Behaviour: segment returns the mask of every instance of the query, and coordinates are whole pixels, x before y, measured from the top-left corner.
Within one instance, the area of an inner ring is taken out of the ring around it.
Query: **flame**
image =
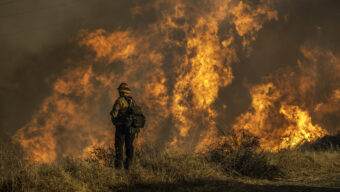
[[[180,67],[179,75],[176,81],[173,92],[172,113],[176,120],[174,124],[178,132],[170,144],[183,146],[183,143],[190,141],[195,144],[196,151],[201,151],[213,142],[217,136],[216,122],[217,112],[212,106],[218,97],[219,88],[225,87],[231,83],[233,78],[231,64],[238,61],[234,46],[234,38],[232,33],[227,33],[222,41],[218,35],[219,25],[227,17],[233,18],[229,22],[234,24],[240,36],[244,36],[244,40],[246,40],[246,35],[251,35],[259,30],[265,21],[273,19],[272,14],[264,19],[259,19],[260,16],[268,15],[266,11],[270,9],[267,4],[254,8],[247,4],[245,5],[242,1],[235,5],[231,5],[229,1],[221,1],[212,2],[211,11],[201,15],[194,26],[188,29],[187,25],[180,25],[173,22],[184,15],[182,4],[176,7],[175,15],[172,17],[167,17],[166,24],[172,28],[184,30],[187,41],[185,47],[187,54],[184,58]],[[246,17],[253,22],[239,22]],[[206,127],[198,136],[199,130],[202,126]],[[239,33],[239,28],[246,29]],[[264,12],[258,12],[259,8]],[[196,56],[190,56],[194,52]],[[273,13],[276,11],[268,11]],[[198,140],[197,145],[195,141]],[[249,15],[250,12],[254,13]]]
[[[340,78],[338,71],[340,64],[334,54],[328,51],[321,51],[316,48],[310,48],[305,45],[301,47],[302,60],[298,60],[299,71],[294,72],[289,69],[267,78],[269,82],[253,86],[250,90],[250,94],[252,98],[252,102],[249,110],[238,117],[233,126],[234,130],[239,131],[244,129],[260,138],[260,143],[262,148],[270,151],[277,151],[281,149],[294,148],[306,142],[311,142],[328,134],[328,131],[319,124],[312,120],[313,115],[318,122],[323,122],[324,115],[330,113],[339,114],[339,90],[337,82],[332,80]],[[329,77],[332,81],[328,81],[327,88],[332,89],[331,93],[327,92],[317,92],[317,87],[324,86],[322,79],[327,79]],[[323,95],[324,101],[320,103],[312,100],[317,98],[317,94]],[[324,74],[318,69],[321,65],[328,73]],[[335,72],[333,74],[328,72]]]
[[[178,129],[179,135],[173,139],[172,145],[178,145],[188,138],[190,129],[193,133],[197,133],[197,126],[195,122],[197,118],[201,118],[201,123],[209,128],[199,135],[201,143],[208,144],[212,141],[211,137],[215,136],[215,123],[216,113],[211,106],[217,97],[219,88],[229,85],[233,78],[231,70],[230,63],[236,60],[235,52],[227,47],[221,46],[218,36],[218,25],[225,16],[226,6],[215,7],[217,10],[199,18],[197,23],[192,30],[186,32],[188,37],[186,48],[188,52],[196,52],[195,56],[189,59],[187,54],[180,68],[179,76],[176,80],[173,92],[174,98],[172,105],[172,113],[176,119],[175,126]],[[200,143],[196,147],[197,151],[202,148]],[[195,135],[191,135],[191,139],[195,139]],[[230,62],[224,62],[227,58]],[[192,100],[188,100],[191,94]]]
[[[256,40],[256,34],[266,22],[278,19],[278,13],[273,8],[273,0],[263,0],[253,3],[246,1],[220,0],[213,1],[203,0],[198,4],[182,0],[161,0],[140,5],[135,0],[136,6],[131,9],[131,14],[138,16],[151,9],[157,12],[156,22],[140,28],[132,28],[109,31],[98,29],[93,31],[81,30],[77,39],[78,45],[87,51],[83,59],[69,60],[71,66],[52,84],[51,95],[44,99],[40,107],[26,125],[16,132],[13,138],[31,155],[32,159],[41,162],[50,162],[60,157],[84,155],[97,145],[108,145],[113,143],[114,130],[108,114],[117,95],[116,87],[122,82],[127,82],[131,87],[133,96],[142,107],[147,117],[147,125],[136,140],[138,146],[145,143],[158,144],[160,143],[166,147],[179,147],[188,151],[203,151],[219,137],[217,130],[217,118],[226,115],[217,110],[216,103],[220,96],[220,90],[230,85],[235,77],[232,71],[232,65],[237,65],[239,48],[250,48],[251,42]],[[322,58],[326,56],[330,68],[339,71],[339,61],[333,53],[302,46],[301,51],[302,59],[297,62],[298,73],[286,68],[270,75],[265,82],[253,86],[249,89],[252,100],[249,110],[238,116],[232,126],[235,131],[244,129],[259,137],[263,149],[275,151],[285,148],[293,148],[306,141],[312,141],[328,133],[322,125],[314,121],[315,112],[323,114],[327,111],[337,112],[340,108],[329,109],[332,103],[339,103],[339,85],[332,86],[332,96],[324,100],[309,102],[309,94],[318,87],[319,68]],[[223,103],[223,109],[233,110]]]
[[[113,33],[109,33],[103,29],[99,29],[94,32],[89,33],[85,30],[80,31],[79,37],[83,37],[79,43],[80,45],[84,45],[96,51],[96,58],[100,58],[104,57],[108,58],[109,62],[119,59],[126,59],[130,56],[135,53],[136,45],[136,39],[134,39],[130,31],[120,31]]]
[[[314,111],[323,114],[332,113],[337,111],[340,110],[340,89],[335,89],[337,90],[334,90],[329,99],[325,102],[320,103],[315,107]]]
[[[280,109],[280,113],[283,114],[290,124],[285,130],[283,134],[284,136],[283,140],[280,146],[279,147],[280,149],[289,148],[293,148],[298,145],[307,141],[309,141],[307,142],[313,141],[327,134],[327,131],[323,129],[318,125],[313,125],[311,119],[308,112],[306,111],[301,110],[298,106],[290,105],[282,105]]]
[[[250,92],[252,97],[252,101],[250,110],[238,117],[236,122],[233,127],[236,130],[246,130],[260,138],[261,147],[266,150],[273,151],[277,151],[281,149],[293,148],[307,141],[313,141],[327,134],[327,131],[318,125],[313,125],[311,118],[308,112],[295,105],[289,105],[282,101],[282,94],[278,88],[272,83],[268,83],[266,84],[258,85],[253,87]]]
[[[92,67],[86,68],[80,68],[67,72],[63,77],[55,82],[53,89],[53,94],[44,100],[39,110],[34,115],[31,121],[21,129],[16,132],[14,139],[20,143],[26,151],[29,151],[33,160],[40,162],[49,162],[54,160],[59,156],[64,156],[78,154],[86,146],[82,146],[82,142],[94,143],[98,144],[106,142],[107,138],[99,141],[104,135],[108,135],[110,131],[103,129],[108,125],[99,121],[93,121],[91,117],[97,115],[92,111],[97,110],[95,106],[90,106],[87,104],[91,101],[99,102],[100,98],[95,91],[94,87],[89,83],[95,79]]]
[[[247,33],[248,34],[252,34],[260,30],[263,26],[263,25],[266,20],[261,19],[262,15],[268,18],[268,20],[278,20],[278,15],[277,11],[273,10],[271,10],[270,6],[272,5],[272,1],[267,1],[267,2],[254,7],[249,4],[247,4],[242,1],[240,1],[237,5],[230,10],[230,12],[233,16],[232,18],[233,22],[235,25],[237,33],[243,38],[242,46],[247,46],[250,42],[250,40],[246,38]],[[252,36],[251,40],[255,40],[255,36],[252,35]]]

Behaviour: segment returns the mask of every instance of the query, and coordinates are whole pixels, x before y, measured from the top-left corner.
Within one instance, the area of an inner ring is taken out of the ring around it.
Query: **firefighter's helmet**
[[[117,88],[120,93],[130,93],[131,91],[129,88],[127,83],[121,83],[118,88]]]

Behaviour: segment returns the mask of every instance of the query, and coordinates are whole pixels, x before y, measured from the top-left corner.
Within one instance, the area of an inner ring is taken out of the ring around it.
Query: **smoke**
[[[12,0],[7,1],[0,5],[0,43],[2,48],[0,53],[1,67],[0,73],[1,79],[0,89],[1,93],[1,118],[0,122],[2,134],[1,135],[6,137],[11,135],[19,128],[30,121],[34,111],[38,110],[42,100],[50,94],[53,83],[62,73],[64,68],[71,66],[64,61],[71,58],[81,60],[84,53],[75,44],[69,41],[78,34],[80,29],[86,29],[93,30],[99,28],[106,28],[109,30],[113,30],[130,26],[140,22],[132,20],[130,12],[131,2],[127,1],[76,1],[78,0],[66,1],[50,2],[39,0],[28,1]],[[120,17],[125,19],[111,19]],[[149,22],[145,18],[144,23]]]
[[[143,0],[123,1],[68,1],[48,2],[36,0],[32,2],[15,1],[1,6],[1,12],[0,41],[5,49],[0,53],[2,65],[0,124],[5,135],[11,135],[38,161],[50,161],[66,155],[81,155],[97,144],[109,144],[113,142],[114,129],[110,123],[108,114],[117,95],[115,87],[122,81],[128,82],[138,103],[142,105],[148,119],[146,128],[138,139],[138,144],[148,143],[199,151],[218,138],[219,130],[246,128],[259,137],[268,132],[262,139],[262,145],[275,145],[279,148],[290,147],[303,140],[312,140],[329,132],[334,134],[339,127],[339,78],[339,23],[339,4],[335,1],[272,1],[268,0],[248,1],[225,0],[211,1],[206,0],[192,1]],[[268,103],[265,112],[254,104],[256,94]],[[299,122],[298,114],[306,116],[302,126],[297,129]],[[239,122],[263,123],[257,127],[245,125]],[[311,136],[299,134],[308,131]],[[254,93],[258,90],[263,93]]]
[[[335,57],[339,58],[339,37],[335,34],[340,30],[340,26],[337,20],[340,17],[336,10],[340,6],[338,2],[334,1],[277,1],[275,7],[278,12],[278,21],[265,23],[263,27],[256,37],[256,41],[253,41],[251,46],[253,50],[250,55],[244,55],[239,51],[240,62],[232,66],[235,77],[231,85],[220,91],[220,97],[226,104],[230,110],[225,112],[228,114],[220,119],[222,125],[232,121],[246,110],[251,103],[251,97],[248,90],[254,85],[263,83],[268,77],[281,71],[287,70],[287,74],[293,71],[299,71],[298,60],[305,59],[300,47],[311,49],[315,49],[325,52],[331,52]],[[325,87],[338,87],[333,75],[329,76],[325,74],[334,74],[334,70],[330,68],[323,68],[327,61],[319,61],[318,70],[323,69],[323,75],[317,81]],[[318,123],[332,122],[332,124],[322,126],[334,133],[337,126],[340,126],[335,123],[335,114],[334,112],[328,120],[318,121]],[[317,88],[313,90],[325,99],[328,98],[332,91],[327,91]],[[320,102],[321,97],[316,98],[315,95],[308,97],[317,103]],[[330,84],[325,82],[323,78],[333,78]]]

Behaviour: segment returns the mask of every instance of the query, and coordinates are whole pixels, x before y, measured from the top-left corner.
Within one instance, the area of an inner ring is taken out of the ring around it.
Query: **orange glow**
[[[313,141],[327,134],[327,131],[323,129],[318,125],[313,125],[311,121],[311,117],[309,115],[307,111],[303,111],[297,106],[286,105],[282,105],[280,109],[280,113],[283,114],[290,124],[289,126],[285,128],[285,130],[283,134],[283,140],[279,148],[283,149],[286,148],[293,148],[298,145],[307,141],[309,141],[307,142]]]
[[[221,97],[221,90],[230,85],[235,77],[231,67],[239,63],[238,50],[246,48],[256,39],[256,34],[266,22],[278,19],[278,13],[272,9],[272,0],[261,0],[256,6],[244,1],[219,0],[213,1],[205,0],[201,1],[206,7],[182,0],[159,0],[143,7],[137,6],[131,9],[133,15],[142,14],[149,9],[156,9],[159,18],[153,23],[143,27],[111,31],[99,29],[93,31],[81,30],[76,40],[79,46],[87,51],[82,62],[69,60],[70,66],[52,83],[50,95],[43,100],[39,108],[28,123],[15,133],[13,139],[22,145],[27,154],[34,160],[40,162],[50,162],[65,156],[85,156],[97,145],[112,145],[114,138],[114,128],[108,115],[113,103],[118,96],[116,88],[122,82],[127,82],[132,90],[132,95],[144,111],[147,118],[146,127],[140,134],[136,141],[137,147],[146,144],[161,144],[166,147],[180,148],[184,150],[200,152],[219,139],[217,118],[226,115],[218,109],[220,102],[223,110],[232,110]],[[330,102],[320,102],[318,106],[306,107],[306,104],[296,99],[300,95],[305,96],[315,85],[314,78],[318,75],[313,67],[305,67],[303,61],[299,61],[298,66],[302,72],[294,74],[287,69],[284,74],[293,74],[298,82],[297,88],[288,85],[286,80],[274,76],[268,81],[254,85],[249,89],[252,100],[249,109],[229,124],[236,132],[244,129],[259,137],[263,149],[276,151],[285,148],[294,147],[305,141],[312,141],[328,133],[319,125],[312,122],[311,111],[325,111]],[[318,63],[318,57],[311,49],[301,48],[302,54],[312,62]],[[330,100],[339,103],[339,89]],[[331,62],[338,63],[334,55]],[[221,30],[222,25],[229,29]]]
[[[292,148],[307,141],[313,141],[327,134],[327,131],[323,129],[318,125],[313,125],[309,113],[303,110],[298,106],[285,104],[285,102],[281,102],[282,98],[282,95],[278,89],[271,83],[256,86],[251,89],[252,102],[250,111],[243,114],[237,119],[237,123],[234,124],[234,130],[240,130],[244,129],[260,138],[261,147],[266,150],[273,151],[277,151],[281,149]]]

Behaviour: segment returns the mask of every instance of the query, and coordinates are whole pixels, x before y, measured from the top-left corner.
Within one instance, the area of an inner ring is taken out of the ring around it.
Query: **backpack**
[[[141,107],[135,104],[136,105],[132,105],[133,101],[134,102],[132,98],[130,97],[124,96],[125,100],[127,101],[129,106],[122,111],[119,112],[119,120],[122,125],[127,128],[131,127],[136,129],[143,128],[145,124],[145,117],[142,112]]]

